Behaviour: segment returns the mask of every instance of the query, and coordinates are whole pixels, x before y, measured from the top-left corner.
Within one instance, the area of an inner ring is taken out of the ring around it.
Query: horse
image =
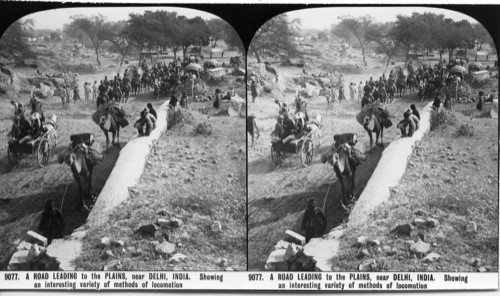
[[[89,153],[88,145],[81,143],[77,143],[73,142],[71,146],[62,154],[59,154],[58,161],[61,165],[64,162],[70,167],[72,174],[78,185],[80,200],[79,204],[75,207],[81,207],[88,212],[89,210],[85,203],[84,199],[86,198],[91,199],[92,173],[95,166],[102,161],[102,154],[98,143],[93,142],[93,134],[89,134],[92,135],[91,139],[92,150],[95,152]]]
[[[128,102],[129,95],[132,88],[130,82],[128,82],[122,86],[122,98],[121,102]]]
[[[115,115],[111,114],[109,111],[102,115],[99,119],[99,125],[101,129],[104,133],[106,138],[106,152],[108,152],[109,148],[109,138],[108,133],[112,133],[112,144],[115,146],[120,147],[119,140],[120,124],[119,126],[118,120]],[[115,144],[115,137],[117,142]]]
[[[120,88],[116,87],[113,88],[113,89],[108,92],[109,100],[109,101],[114,100],[118,103],[122,102],[121,101],[122,95]]]
[[[404,93],[405,95],[406,89],[406,80],[403,75],[402,77],[399,77],[396,83],[397,93],[398,93],[400,98],[401,98]]]
[[[134,77],[133,79],[132,77],[131,86],[132,92],[134,92],[134,94],[136,97],[139,92],[140,94],[140,84],[141,86],[140,78],[138,77]]]
[[[393,101],[396,90],[396,86],[397,85],[393,84],[389,86],[388,86],[387,90],[388,98],[389,103],[392,103]]]
[[[145,89],[147,92],[151,86],[152,88],[151,81],[152,83],[151,77],[147,72],[143,74],[141,78],[141,85],[140,87]]]
[[[254,148],[254,141],[258,139],[260,135],[260,131],[257,125],[255,116],[248,116],[246,123],[246,132],[250,134],[252,139],[251,148]]]
[[[418,89],[418,83],[416,77],[412,75],[411,74],[408,78],[406,83],[409,90],[411,93],[413,90],[414,89]]]
[[[331,164],[333,168],[337,178],[340,182],[342,194],[341,202],[344,207],[348,202],[348,200],[354,199],[355,185],[355,174],[357,166],[366,160],[366,155],[362,152],[352,147],[348,143],[343,143],[339,145],[337,143],[326,154],[321,155],[321,160],[323,164],[327,162]]]

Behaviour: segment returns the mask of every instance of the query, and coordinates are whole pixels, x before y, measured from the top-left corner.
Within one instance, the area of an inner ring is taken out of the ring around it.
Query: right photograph
[[[473,18],[453,10],[407,6],[403,7],[329,7],[298,10],[275,16],[259,28],[250,44],[247,55],[248,270],[284,271],[447,272],[498,272],[499,137],[498,122],[498,63],[495,42],[482,24]]]

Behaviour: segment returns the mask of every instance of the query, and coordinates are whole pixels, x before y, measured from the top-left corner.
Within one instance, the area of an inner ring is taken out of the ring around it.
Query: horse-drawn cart
[[[36,155],[38,163],[40,167],[44,167],[48,163],[50,156],[51,148],[49,140],[56,132],[55,128],[41,135],[36,139],[30,140],[22,144],[16,141],[9,142],[7,152],[9,161],[11,165],[15,166],[19,163],[22,158],[22,155],[25,154]]]
[[[277,165],[281,164],[285,157],[291,154],[299,154],[301,162],[304,167],[308,166],[311,164],[314,154],[314,139],[320,135],[318,128],[315,131],[309,132],[302,137],[298,139],[294,139],[287,143],[284,143],[280,140],[272,140],[271,151],[271,158],[274,164]]]

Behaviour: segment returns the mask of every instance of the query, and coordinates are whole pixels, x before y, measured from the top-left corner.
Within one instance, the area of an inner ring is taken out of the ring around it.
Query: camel
[[[118,121],[116,117],[109,112],[107,112],[99,118],[99,125],[101,129],[104,133],[106,138],[106,152],[108,152],[109,146],[109,138],[108,133],[110,132],[112,135],[112,144],[115,146],[120,147],[119,140],[120,124],[119,126]],[[115,142],[115,137],[116,139],[117,142]]]
[[[376,133],[376,139],[375,144],[383,147],[383,133],[384,127],[381,123],[381,118],[377,115],[373,113],[369,115],[364,117],[363,122],[363,127],[367,132],[369,136],[370,140],[370,151],[372,151],[373,142],[372,133]],[[379,142],[379,136],[380,138],[380,145]]]
[[[366,160],[365,154],[360,151],[355,149],[346,143],[340,145],[336,145],[325,154],[322,155],[321,159],[322,163],[328,162],[333,166],[336,176],[340,183],[342,192],[342,197],[341,201],[343,206],[348,203],[348,199],[352,199],[354,197],[355,185],[355,173],[358,165]],[[356,156],[352,155],[356,152]]]
[[[91,189],[92,173],[95,166],[102,161],[101,146],[97,143],[92,143],[92,152],[89,151],[88,143],[93,141],[93,134],[89,134],[91,136],[87,144],[74,142],[72,144],[63,154],[59,155],[58,161],[61,165],[64,162],[70,167],[72,174],[78,185],[80,200],[79,204],[75,207],[81,206],[84,210],[89,211],[89,210],[84,201],[85,198],[90,199],[91,197]],[[74,139],[72,135],[72,140]]]

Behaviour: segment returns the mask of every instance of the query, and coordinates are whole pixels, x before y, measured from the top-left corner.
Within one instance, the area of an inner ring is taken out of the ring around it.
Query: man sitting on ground
[[[140,136],[149,136],[152,131],[156,128],[156,118],[152,115],[149,112],[147,108],[145,108],[140,112],[141,118],[135,122],[134,128],[135,127],[136,127]]]
[[[157,113],[155,109],[153,107],[152,103],[148,103],[147,106],[149,113],[153,116],[154,116],[155,119],[157,119]]]
[[[301,225],[301,228],[305,233],[306,244],[313,238],[320,237],[322,236],[326,228],[327,224],[327,220],[321,208],[315,206],[315,202],[314,198],[309,198],[307,202],[307,209],[305,210]]]
[[[59,209],[53,207],[53,200],[49,198],[46,202],[46,206],[44,211],[43,211],[39,226],[39,229],[42,235],[47,238],[49,245],[53,239],[62,237],[63,232],[65,225],[64,217]]]
[[[412,137],[415,131],[418,130],[419,126],[419,119],[414,115],[413,115],[411,110],[407,110],[403,115],[404,119],[399,122],[397,127],[401,130],[402,137]]]

